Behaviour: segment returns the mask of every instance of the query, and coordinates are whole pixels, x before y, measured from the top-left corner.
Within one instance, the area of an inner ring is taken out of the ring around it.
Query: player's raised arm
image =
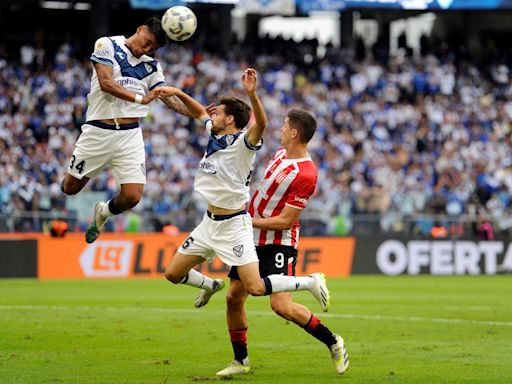
[[[193,98],[178,88],[164,86],[166,87],[158,87],[154,89],[158,96],[162,100],[168,100],[172,98],[177,98],[183,105],[188,111],[188,116],[192,117],[201,122],[202,123],[204,119],[209,117],[205,107]]]
[[[94,65],[100,86],[102,91],[121,99],[142,104],[147,104],[154,100],[158,95],[153,91],[152,91],[145,95],[138,94],[126,89],[113,79],[113,68],[109,65],[95,62]]]
[[[242,77],[242,82],[244,89],[250,98],[253,111],[255,118],[255,123],[249,127],[246,136],[250,144],[256,146],[260,141],[263,135],[263,133],[267,125],[267,118],[261,102],[256,93],[257,79],[257,72],[252,68],[247,68]]]

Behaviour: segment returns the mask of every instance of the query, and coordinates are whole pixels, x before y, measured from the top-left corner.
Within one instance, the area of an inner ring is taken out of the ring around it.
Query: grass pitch
[[[332,279],[328,281],[333,300],[330,314],[323,314],[308,292],[295,293],[295,300],[312,308],[326,326],[345,337],[351,362],[349,371],[340,377],[335,373],[327,349],[304,331],[273,314],[266,298],[250,298],[247,304],[250,326],[248,336],[252,372],[229,381],[240,383],[273,383],[314,384],[339,382],[350,383],[512,383],[512,278],[508,276],[482,277],[408,277],[354,276],[347,279]],[[195,309],[192,304],[196,291],[189,286],[174,286],[163,280],[116,280],[46,281],[0,279],[0,383],[190,383],[200,381],[216,381],[215,372],[225,367],[233,359],[225,322],[223,293],[216,295],[205,308]]]

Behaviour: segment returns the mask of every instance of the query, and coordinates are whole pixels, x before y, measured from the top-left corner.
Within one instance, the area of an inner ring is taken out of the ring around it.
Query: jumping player
[[[97,239],[108,218],[130,209],[140,201],[146,181],[145,170],[145,151],[139,119],[145,117],[149,110],[148,104],[156,98],[155,87],[165,85],[164,75],[158,62],[148,55],[165,45],[167,38],[158,18],[152,17],[139,27],[133,35],[128,38],[121,36],[102,37],[96,41],[93,52],[90,58],[94,65],[85,124],[81,128],[81,133],[78,139],[65,177],[62,183],[62,190],[65,194],[73,195],[81,191],[91,177],[96,176],[109,165],[112,169],[114,178],[120,187],[120,193],[108,202],[99,202],[95,205],[93,222],[86,230],[86,242],[91,243]],[[164,103],[171,109],[188,116],[188,111],[178,100],[171,98],[163,98]]]
[[[331,303],[323,274],[319,273],[302,277],[270,275],[262,279],[259,272],[251,219],[246,210],[246,205],[249,201],[249,180],[252,172],[256,151],[262,146],[262,136],[267,124],[266,114],[256,93],[257,75],[255,69],[247,69],[242,78],[242,84],[251,101],[256,122],[247,129],[243,129],[249,121],[251,108],[243,101],[234,97],[222,97],[211,119],[204,106],[180,90],[169,87],[156,88],[156,92],[165,96],[177,96],[189,110],[193,117],[204,123],[209,140],[206,150],[196,175],[194,189],[208,201],[208,209],[201,223],[193,230],[174,255],[165,271],[166,278],[174,284],[186,284],[202,289],[195,300],[195,306],[200,307],[208,303],[210,297],[224,287],[223,279],[212,279],[193,269],[194,266],[205,261],[210,261],[218,255],[226,265],[236,266],[244,289],[251,295],[268,295],[275,292],[309,290],[320,303],[325,312]]]

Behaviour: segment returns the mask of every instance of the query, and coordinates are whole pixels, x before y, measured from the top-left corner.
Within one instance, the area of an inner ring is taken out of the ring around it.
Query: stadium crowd
[[[378,218],[381,231],[403,231],[406,218],[417,217],[409,229],[425,235],[438,223],[423,214],[441,214],[456,221],[464,216],[492,222],[496,231],[507,231],[511,228],[512,166],[512,91],[509,67],[502,63],[481,67],[464,60],[455,60],[452,56],[427,54],[415,58],[403,55],[388,58],[384,64],[328,46],[325,57],[317,58],[314,44],[293,45],[284,50],[279,44],[263,45],[220,54],[174,45],[158,50],[157,57],[164,70],[167,83],[179,87],[205,104],[217,100],[220,94],[232,93],[243,98],[238,79],[249,64],[260,72],[260,94],[270,120],[263,148],[259,151],[252,184],[263,178],[264,165],[279,146],[280,127],[288,110],[297,106],[313,112],[318,122],[318,130],[310,146],[312,156],[319,169],[318,188],[304,215],[310,226],[305,230],[310,234],[344,234],[357,229],[356,218],[369,213]],[[64,43],[53,58],[28,46],[21,47],[19,63],[0,58],[0,213],[5,217],[21,211],[66,211],[66,197],[59,189],[84,117],[92,67],[88,59],[77,59],[70,45]],[[147,183],[142,201],[135,212],[153,218],[145,228],[158,230],[169,222],[183,230],[189,230],[204,212],[204,202],[191,193],[194,173],[207,142],[202,127],[191,120],[168,110],[160,101],[155,101],[143,125],[147,156]],[[117,188],[110,172],[105,172],[89,182],[87,190],[107,192],[112,198]],[[42,230],[36,220],[22,220],[15,223],[16,230]],[[86,223],[78,222],[75,227],[82,228]]]

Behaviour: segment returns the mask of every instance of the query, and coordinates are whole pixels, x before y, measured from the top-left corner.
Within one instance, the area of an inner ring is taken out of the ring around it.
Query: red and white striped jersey
[[[305,208],[309,199],[315,190],[317,179],[317,169],[311,158],[290,159],[286,159],[286,149],[280,148],[274,155],[266,169],[264,178],[260,183],[250,202],[249,211],[252,217],[261,218],[279,216],[285,205],[301,210]],[[298,219],[289,230],[277,231],[270,231],[254,228],[254,238],[256,246],[261,246],[269,244],[298,247],[298,242],[300,225]]]

